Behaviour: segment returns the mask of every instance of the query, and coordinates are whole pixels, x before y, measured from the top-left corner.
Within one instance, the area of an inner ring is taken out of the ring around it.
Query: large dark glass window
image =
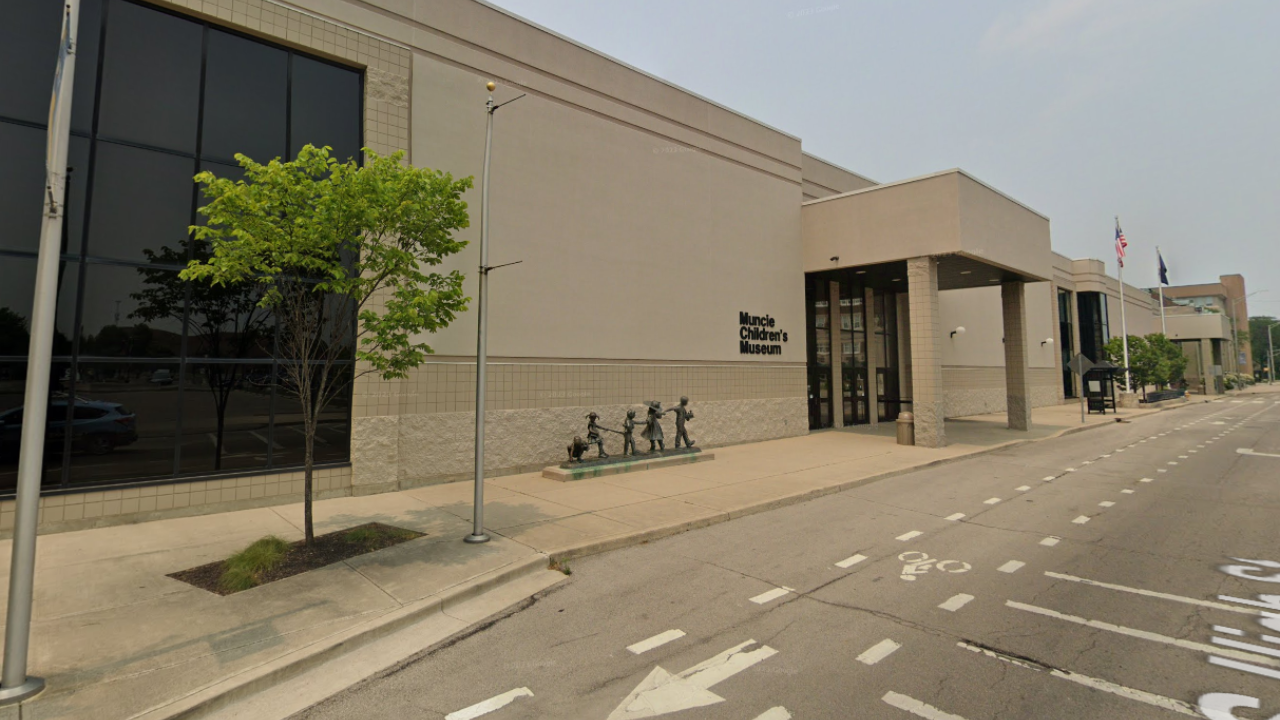
[[[209,252],[191,242],[188,231],[204,201],[192,178],[201,169],[237,180],[244,176],[232,157],[238,152],[264,162],[308,144],[331,145],[339,157],[356,157],[361,144],[362,80],[360,73],[133,0],[82,0],[68,167],[67,216],[63,234],[46,449],[45,489],[61,489],[227,472],[251,472],[296,467],[303,461],[300,409],[289,393],[276,351],[275,317],[257,307],[257,287],[213,288],[185,283],[177,275],[190,259]],[[0,494],[13,491],[22,418],[30,316],[45,185],[45,127],[61,28],[61,3],[44,0],[0,1],[0,68],[22,68],[22,72],[0,72],[0,232]],[[316,462],[345,462],[350,456],[350,396],[333,403],[321,417]]]

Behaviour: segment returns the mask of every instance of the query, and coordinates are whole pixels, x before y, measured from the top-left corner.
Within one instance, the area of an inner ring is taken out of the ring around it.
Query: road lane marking
[[[762,605],[784,596],[795,591],[785,587],[779,587],[751,598],[750,601],[756,604]]]
[[[1181,459],[1188,459],[1189,456],[1187,455],[1179,455],[1178,458]]]
[[[939,608],[950,612],[954,612],[960,609],[974,599],[974,596],[962,593],[954,596],[938,606]]]
[[[1043,478],[1043,481],[1047,481],[1046,482],[1054,480],[1056,476],[1047,476]]]
[[[856,554],[852,556],[836,563],[836,566],[841,568],[846,569],[867,559],[867,556],[860,554]]]
[[[929,720],[966,720],[960,716],[946,712],[905,695],[891,691],[882,696],[882,701],[891,706]]]
[[[1142,483],[1149,483],[1154,481],[1152,480],[1154,479],[1145,477],[1140,479],[1141,484]]]
[[[963,513],[955,513],[945,518],[946,520],[951,521],[957,521],[967,516]]]
[[[1112,501],[1103,501],[1099,503],[1099,507],[1108,508],[1113,507],[1116,503]]]
[[[1249,448],[1238,448],[1236,452],[1241,455],[1245,455],[1263,457],[1280,458],[1280,454],[1263,453],[1254,451]]]
[[[865,651],[855,659],[867,665],[874,665],[890,655],[902,646],[890,639],[885,639]]]
[[[1167,462],[1168,465],[1175,466],[1179,464],[1177,461],[1171,461]]]
[[[1123,489],[1122,488],[1121,493],[1126,494],[1134,494],[1136,490],[1132,489]]]
[[[1054,536],[1050,536],[1045,538],[1039,542],[1040,545],[1045,546],[1051,547],[1055,546],[1060,542],[1060,538]]]
[[[1119,685],[1109,681],[1074,672],[1039,666],[988,649],[960,641],[957,646],[1021,667],[1037,671],[1048,670],[1050,675],[1065,680],[1122,697],[1194,717],[1201,717],[1194,707],[1182,701]]]
[[[1013,560],[1010,560],[998,568],[998,572],[1009,573],[1013,573],[1025,566],[1025,562]]]
[[[454,712],[447,715],[445,720],[472,720],[504,707],[521,697],[533,697],[534,693],[526,687],[521,687],[488,699],[476,704]]]
[[[1237,636],[1244,636],[1245,634],[1243,631],[1233,628],[1215,625],[1211,627],[1215,632]]]
[[[792,716],[783,706],[778,706],[770,709],[755,718],[755,720],[791,720]]]
[[[1207,661],[1211,664],[1251,673],[1275,679],[1280,679],[1280,671],[1272,670],[1249,664],[1250,663],[1239,662],[1215,656],[1210,656]]]
[[[1093,461],[1084,461],[1083,460],[1082,465],[1089,465],[1093,464]]]
[[[1079,583],[1087,585],[1182,603],[1250,615],[1261,615],[1259,611],[1227,604],[1203,600],[1104,582],[1051,571],[1045,571],[1044,575],[1051,578]]]
[[[1210,640],[1215,644],[1247,651],[1254,652],[1274,657],[1280,658],[1280,649],[1274,649],[1253,644],[1222,638],[1214,637]]]
[[[1215,653],[1280,668],[1280,660],[1254,654],[1166,636],[1151,632],[1084,618],[1014,601],[1008,599],[1005,606],[1032,613],[1118,634],[1210,654]]]
[[[1076,468],[1070,467],[1066,468],[1065,467],[1065,472],[1075,472],[1076,470]]]
[[[1078,517],[1072,521],[1075,524],[1084,524],[1088,522],[1091,518],[1083,515]]]
[[[623,720],[627,718],[645,718],[724,702],[724,698],[710,691],[710,688],[777,654],[776,649],[763,645],[751,651],[744,651],[747,647],[757,643],[752,639],[735,646],[677,674],[670,673],[658,665],[622,700],[606,720]]]
[[[687,634],[683,631],[678,629],[672,629],[646,639],[625,648],[634,654],[638,655],[683,637]]]
[[[1166,473],[1168,472],[1167,469],[1161,468],[1159,469],[1157,469],[1157,473]]]
[[[994,497],[989,499],[985,501],[984,500],[984,504],[993,505],[1001,502],[1001,498]]]
[[[1016,491],[1021,492],[1025,492],[1031,490],[1030,486],[1024,485],[1015,489]]]
[[[896,540],[905,542],[920,536],[924,533],[920,531],[911,531],[897,537]]]

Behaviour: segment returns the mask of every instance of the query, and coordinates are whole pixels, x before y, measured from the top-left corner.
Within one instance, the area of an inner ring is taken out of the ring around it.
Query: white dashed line
[[[1081,515],[1072,521],[1075,524],[1084,524],[1090,521],[1090,517]]]
[[[1160,473],[1166,473],[1169,471],[1166,469],[1160,468],[1162,469],[1157,469],[1157,472]]]
[[[838,567],[846,569],[867,559],[866,555],[856,554],[834,564]]]
[[[1045,538],[1039,542],[1040,545],[1050,547],[1056,546],[1060,542],[1060,538],[1054,536],[1050,536]]]
[[[945,518],[946,520],[951,521],[957,521],[967,516],[963,513],[955,513]]]
[[[997,503],[1001,502],[1001,498],[994,497],[984,501],[984,504],[991,505],[997,504]]]
[[[1143,477],[1145,478],[1141,478],[1139,482],[1144,483],[1148,483],[1153,482],[1153,478],[1147,478]]]
[[[1099,503],[1099,507],[1108,508],[1113,507],[1116,503],[1112,501],[1103,501]]]
[[[1120,493],[1127,494],[1134,494],[1136,490],[1130,489],[1123,489]]]
[[[762,605],[795,591],[789,588],[779,587],[761,594],[757,596],[750,598],[750,601],[756,604]]]
[[[885,639],[865,651],[855,659],[867,665],[874,665],[890,655],[902,646],[890,639]]]
[[[444,720],[472,720],[506,706],[520,697],[533,697],[534,695],[527,687],[515,689],[455,712],[448,714]]]
[[[1012,560],[1007,562],[998,568],[998,572],[1008,573],[1012,573],[1016,572],[1026,565],[1026,563],[1021,561]]]
[[[1043,481],[1047,481],[1045,482],[1051,481],[1055,479],[1055,476],[1047,476],[1043,478]]]
[[[960,716],[946,712],[905,695],[891,691],[882,696],[882,701],[891,706],[905,711],[928,720],[966,720]]]
[[[1168,461],[1167,464],[1171,466],[1175,466],[1179,464],[1177,461]]]
[[[1178,455],[1179,459],[1188,459],[1189,456],[1187,455]]]
[[[1236,636],[1245,636],[1244,632],[1234,628],[1223,626],[1214,625],[1212,628],[1214,632]]]
[[[938,606],[939,608],[950,612],[954,612],[960,609],[974,599],[974,596],[962,593],[954,596]]]
[[[1024,485],[1017,488],[1016,487],[1016,491],[1021,492],[1025,492],[1031,490],[1030,486]]]
[[[920,531],[911,531],[897,537],[896,540],[905,542],[920,536],[924,533]]]
[[[685,632],[678,629],[672,629],[664,632],[641,641],[625,648],[634,654],[638,655],[647,651],[661,646],[685,636]]]

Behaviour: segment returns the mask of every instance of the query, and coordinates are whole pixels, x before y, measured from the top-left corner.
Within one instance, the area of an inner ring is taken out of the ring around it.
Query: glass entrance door
[[[816,276],[807,276],[806,281],[806,310],[808,330],[806,336],[808,347],[808,397],[810,430],[833,427],[834,403],[832,360],[832,341],[829,281]]]

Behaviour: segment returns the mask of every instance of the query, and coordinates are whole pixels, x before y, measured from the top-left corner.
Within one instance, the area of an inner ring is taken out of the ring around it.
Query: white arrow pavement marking
[[[865,651],[855,659],[867,665],[874,665],[890,655],[902,646],[890,639],[885,639]]]
[[[758,716],[754,720],[791,720],[792,716],[783,706],[778,706],[768,710],[764,713]]]
[[[766,645],[749,652],[742,652],[746,647],[755,644],[755,640],[748,640],[676,675],[672,675],[658,666],[608,715],[608,720],[631,720],[656,716],[719,703],[725,700],[708,689],[713,686],[778,653]]]
[[[1254,451],[1249,448],[1238,448],[1236,452],[1242,455],[1246,455],[1264,457],[1280,458],[1280,454],[1262,453]]]
[[[939,608],[950,612],[954,612],[960,609],[975,598],[974,596],[966,594],[957,594],[938,606]]]
[[[757,596],[750,598],[751,602],[762,605],[795,591],[785,587],[779,587],[761,594]]]
[[[444,720],[472,720],[506,706],[521,697],[533,697],[534,693],[525,687],[521,687],[504,693],[458,711],[448,714]]]
[[[960,716],[946,712],[905,695],[890,691],[882,697],[883,702],[892,706],[928,720],[966,720]]]
[[[1122,686],[1108,681],[1070,671],[1051,669],[1049,675],[1122,697],[1194,717],[1201,717],[1190,705],[1185,702]],[[959,641],[958,646],[976,653],[980,653],[1014,665],[1038,671],[1043,669],[994,651]]]
[[[867,559],[866,555],[856,554],[852,556],[836,563],[836,566],[841,568],[846,569]]]
[[[1280,660],[1235,650],[1170,637],[1147,631],[1130,628],[1062,613],[1049,609],[1007,600],[1005,606],[1025,611],[1123,635],[1211,654],[1221,655],[1275,667],[1280,667]]]
[[[652,649],[656,648],[685,636],[685,632],[678,629],[672,629],[646,639],[625,648],[634,654],[640,654]]]

